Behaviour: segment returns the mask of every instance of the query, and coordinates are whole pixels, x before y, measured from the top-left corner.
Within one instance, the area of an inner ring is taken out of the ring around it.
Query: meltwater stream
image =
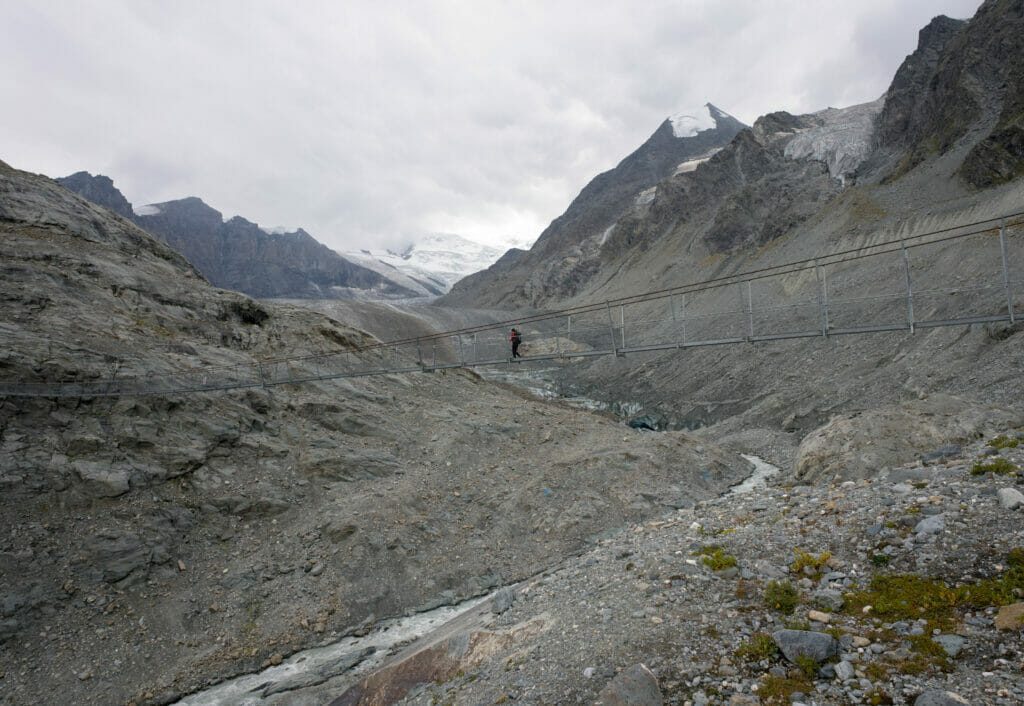
[[[395,646],[412,641],[443,625],[455,617],[489,599],[492,594],[419,614],[383,621],[377,629],[363,637],[348,637],[331,644],[298,652],[278,665],[222,682],[204,691],[194,693],[177,702],[177,706],[263,706],[286,703],[290,706],[319,705],[325,703],[381,664]],[[745,494],[766,487],[768,480],[779,472],[778,468],[753,455],[740,455],[754,465],[754,471],[742,482],[730,488],[729,494]]]
[[[291,706],[328,703],[332,698],[316,687],[330,680],[329,693],[337,696],[364,674],[378,667],[389,654],[392,647],[409,642],[443,625],[459,614],[476,606],[492,596],[488,595],[472,599],[454,606],[447,606],[411,616],[382,621],[373,632],[363,637],[348,637],[328,645],[297,652],[279,665],[222,682],[203,691],[194,693],[176,702],[177,706],[249,706],[287,703]]]

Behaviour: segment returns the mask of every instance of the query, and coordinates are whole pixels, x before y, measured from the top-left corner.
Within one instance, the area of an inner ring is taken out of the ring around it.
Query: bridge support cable
[[[177,394],[273,386],[341,378],[507,365],[508,326],[524,331],[525,353],[516,363],[575,360],[722,345],[905,331],[939,327],[1001,322],[1016,323],[1019,292],[1024,292],[1024,213],[1017,214],[920,235],[901,234],[889,240],[803,260],[656,291],[435,334],[302,356],[253,360],[234,365],[188,369],[160,374],[133,374],[133,360],[123,359],[109,379],[43,382],[0,381],[0,396],[61,397],[135,396],[151,394]],[[753,282],[758,281],[758,305],[753,303]],[[618,332],[611,307],[619,307]],[[941,279],[934,276],[935,271],[953,273]]]

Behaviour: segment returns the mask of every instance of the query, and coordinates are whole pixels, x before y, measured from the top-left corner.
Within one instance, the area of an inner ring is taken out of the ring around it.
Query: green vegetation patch
[[[987,462],[981,461],[976,461],[971,468],[971,475],[982,475],[989,472],[1001,475],[1015,475],[1018,469],[1018,467],[1005,458],[999,457]]]
[[[889,621],[926,619],[930,628],[949,630],[954,626],[954,612],[956,608],[1002,606],[1018,601],[1017,595],[1024,590],[1024,549],[1014,548],[1006,556],[1007,570],[995,577],[981,580],[974,583],[951,587],[941,580],[924,578],[913,574],[875,575],[867,588],[844,594],[847,611],[852,614],[860,614],[866,606],[871,606],[871,614]]]
[[[831,555],[827,552],[823,552],[817,556],[803,551],[798,548],[794,548],[796,558],[790,566],[791,571],[795,573],[800,573],[807,567],[811,568],[815,574],[820,575],[824,570]]]
[[[1011,438],[1004,435],[1001,435],[988,442],[988,446],[989,446],[995,449],[1012,448],[1017,448],[1020,440],[1016,438]]]
[[[745,661],[758,661],[771,658],[778,652],[778,648],[771,636],[763,632],[756,632],[736,650],[735,655],[737,658]]]
[[[793,586],[787,581],[780,581],[772,580],[768,582],[765,591],[765,602],[768,606],[785,614],[789,615],[793,613],[799,602],[799,597]]]
[[[768,675],[760,683],[757,694],[762,704],[788,705],[792,694],[796,692],[810,693],[815,689],[814,681],[801,675],[796,677],[779,677]]]
[[[706,545],[698,551],[693,553],[694,556],[701,556],[704,564],[715,571],[720,571],[735,566],[737,562],[736,556],[725,553],[724,549],[717,545]]]

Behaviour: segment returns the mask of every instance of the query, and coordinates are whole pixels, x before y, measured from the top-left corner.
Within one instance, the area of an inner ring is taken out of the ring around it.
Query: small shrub
[[[1005,458],[1000,457],[988,462],[978,461],[973,464],[971,471],[971,475],[982,475],[989,472],[1001,475],[1008,475],[1015,474],[1018,469],[1015,465]]]
[[[768,606],[788,615],[793,613],[799,602],[799,597],[796,591],[788,581],[781,581],[771,580],[767,585],[765,591],[765,601]]]
[[[816,557],[797,548],[793,550],[797,556],[790,568],[792,572],[797,573],[801,572],[806,567],[813,569],[816,574],[820,574],[826,566],[828,561],[831,557],[830,553],[824,552]]]
[[[790,695],[795,692],[810,693],[815,688],[812,681],[804,678],[778,677],[769,675],[764,678],[758,688],[757,695],[762,703],[767,704],[786,705],[790,704]]]
[[[1017,547],[1009,551],[1006,556],[1006,561],[1009,566],[1013,568],[1024,568],[1024,548]]]
[[[778,648],[771,636],[762,632],[757,632],[752,635],[750,639],[745,642],[736,650],[735,655],[738,658],[747,661],[758,661],[771,658],[778,652]]]
[[[875,566],[880,567],[888,565],[891,559],[889,555],[882,553],[871,555],[871,563]]]
[[[813,679],[817,672],[818,665],[815,659],[808,655],[801,654],[796,656],[794,661],[797,666],[808,679]]]
[[[873,706],[890,705],[894,703],[892,696],[887,693],[879,689],[875,690],[865,694],[863,698],[866,703]]]
[[[1015,438],[1010,438],[1004,435],[1000,435],[993,439],[992,441],[988,442],[988,446],[998,450],[1004,448],[1017,448],[1019,444],[1019,439]]]
[[[735,556],[728,554],[719,546],[715,545],[706,545],[694,554],[702,557],[702,562],[714,571],[718,571],[730,568],[736,565],[737,561]]]
[[[809,631],[810,629],[810,621],[804,618],[790,618],[785,620],[783,624],[786,629],[794,630]]]

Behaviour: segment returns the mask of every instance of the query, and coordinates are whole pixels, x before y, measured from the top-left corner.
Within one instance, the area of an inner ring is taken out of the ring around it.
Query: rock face
[[[1024,101],[1024,9],[1017,0],[991,0],[983,4],[969,24],[939,16],[921,31],[917,50],[900,67],[887,94],[878,132],[883,154],[895,152],[900,156],[887,178],[902,175],[934,153],[945,153],[963,141],[968,150],[957,173],[971,187],[982,188],[1013,180],[1024,174],[1024,124],[1021,117]]]
[[[225,222],[221,213],[194,197],[141,207],[136,212],[108,177],[80,172],[55,180],[70,190],[101,206],[107,207],[165,241],[200,270],[213,285],[261,298],[348,298],[370,290],[382,297],[415,296],[421,292],[409,289],[374,271],[351,262],[317,241],[302,229],[289,233],[268,233],[255,224],[237,216]]]

